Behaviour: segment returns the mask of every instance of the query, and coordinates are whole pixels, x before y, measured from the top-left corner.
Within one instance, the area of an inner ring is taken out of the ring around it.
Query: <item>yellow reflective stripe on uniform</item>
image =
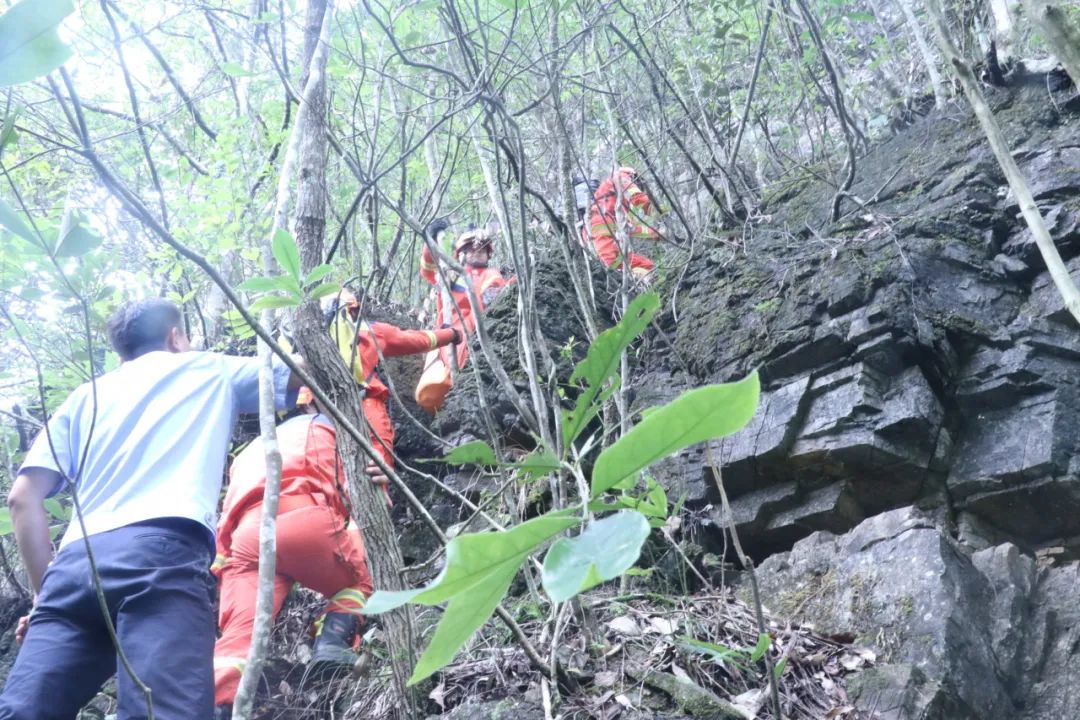
[[[430,263],[425,261],[426,260],[421,259],[420,266],[422,270],[438,270],[438,266],[435,262]]]
[[[229,558],[222,554],[217,554],[212,564],[210,569],[213,570],[221,569],[223,567],[227,564]]]
[[[437,346],[437,338],[435,333],[428,330],[424,330],[425,335],[427,336],[429,341],[430,347],[429,349],[435,349]]]
[[[358,348],[355,347],[354,341],[358,335],[357,327],[348,317],[348,308],[338,312],[329,329],[330,335],[334,340],[347,367],[351,365],[350,370],[357,383],[363,388],[366,380]],[[361,323],[359,332],[364,332],[368,330],[367,323]]]
[[[350,600],[356,603],[362,608],[366,603],[366,597],[363,592],[360,591],[353,588],[344,588],[329,599],[331,603],[346,600]]]
[[[213,660],[213,666],[215,670],[224,669],[232,669],[242,673],[247,663],[247,658],[239,657],[230,657],[226,656],[220,657],[215,656]]]

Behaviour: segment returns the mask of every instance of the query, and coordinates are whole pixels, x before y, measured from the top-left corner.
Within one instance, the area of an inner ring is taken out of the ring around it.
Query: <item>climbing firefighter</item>
[[[297,403],[305,405],[305,413],[284,421],[276,430],[282,461],[282,476],[277,522],[277,554],[273,596],[274,618],[295,581],[328,597],[325,610],[315,623],[317,633],[311,662],[327,668],[352,668],[357,658],[352,649],[362,623],[361,611],[373,588],[362,538],[357,527],[349,524],[342,464],[336,450],[335,427],[327,417],[317,412],[305,387]],[[265,483],[265,451],[258,438],[238,454],[231,467],[231,478],[217,530],[217,556],[211,569],[220,579],[219,625],[222,632],[214,647],[215,720],[228,720],[246,661],[254,627],[259,561],[259,534]]]
[[[618,197],[622,198],[621,206],[626,235],[629,240],[657,240],[661,237],[652,224],[653,207],[642,178],[632,167],[620,167],[596,187],[591,205],[588,231],[599,258],[608,268],[617,269],[623,266],[623,255],[616,239],[618,224],[617,213]],[[631,271],[636,277],[645,279],[654,268],[654,263],[647,257],[628,251]]]
[[[387,465],[393,466],[393,447],[395,432],[388,411],[389,389],[377,372],[380,357],[393,357],[433,351],[451,344],[462,344],[464,334],[456,327],[447,327],[436,330],[404,330],[390,323],[364,321],[360,316],[360,303],[352,292],[344,288],[340,293],[323,299],[324,318],[346,364],[351,369],[354,379],[364,390],[362,411],[369,428],[372,444]],[[386,478],[376,465],[370,464],[366,470],[372,478],[385,484]]]
[[[441,283],[437,262],[427,244],[423,248],[420,266],[421,277],[436,288],[436,314],[442,327],[455,327],[462,336],[470,335],[475,329],[476,321],[467,288],[471,287],[476,298],[478,312],[483,312],[505,286],[513,282],[498,269],[491,267],[493,233],[486,229],[469,229],[457,237],[453,245],[454,259],[464,267],[464,275],[446,270],[447,287]],[[453,383],[451,367],[463,368],[468,358],[468,346],[464,343],[458,343],[455,358],[447,348],[429,354],[425,360],[425,368],[415,393],[416,401],[427,411],[434,412],[440,408]],[[425,230],[432,244],[438,246],[449,224],[444,218],[432,222]]]

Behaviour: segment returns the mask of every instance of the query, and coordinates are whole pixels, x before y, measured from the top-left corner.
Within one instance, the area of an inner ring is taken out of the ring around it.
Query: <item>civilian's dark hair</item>
[[[132,360],[150,351],[163,350],[169,333],[174,328],[182,327],[182,320],[180,312],[176,305],[169,301],[161,298],[153,298],[129,303],[119,308],[109,319],[107,325],[110,342],[123,361]]]

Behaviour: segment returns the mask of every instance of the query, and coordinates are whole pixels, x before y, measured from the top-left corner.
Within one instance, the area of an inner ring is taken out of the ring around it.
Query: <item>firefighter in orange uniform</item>
[[[437,262],[426,244],[423,249],[420,267],[421,277],[436,287],[436,311],[439,323],[444,327],[455,327],[463,337],[475,331],[476,323],[469,297],[468,286],[472,288],[477,300],[477,312],[483,312],[505,286],[513,282],[491,265],[493,233],[484,229],[470,229],[462,233],[455,241],[453,247],[454,258],[465,267],[464,276],[447,270],[448,288],[442,286]],[[452,384],[451,367],[463,368],[468,360],[468,347],[466,343],[458,343],[454,359],[447,348],[429,354],[425,361],[425,369],[416,390],[416,401],[426,410],[433,412],[439,409]],[[431,222],[426,231],[433,244],[437,245],[448,226],[445,218]]]
[[[623,266],[623,257],[616,239],[617,227],[617,201],[621,193],[626,235],[631,240],[658,240],[660,236],[651,224],[653,211],[651,200],[643,187],[643,181],[635,170],[629,167],[620,167],[610,176],[601,182],[594,194],[589,213],[589,233],[600,260],[609,268],[617,269]],[[656,266],[649,258],[629,251],[630,270],[636,277],[645,278]]]
[[[453,344],[462,345],[464,334],[456,327],[448,327],[436,330],[404,330],[388,323],[363,321],[359,316],[360,304],[352,293],[344,289],[337,295],[331,296],[324,301],[324,316],[328,324],[330,333],[357,383],[365,390],[362,408],[374,448],[380,454],[387,465],[393,466],[393,447],[395,432],[388,411],[389,389],[376,372],[380,356],[392,357],[429,352]],[[373,463],[367,470],[373,479],[385,478]]]
[[[308,405],[309,412],[285,421],[276,430],[283,466],[277,525],[277,560],[273,596],[274,618],[295,581],[328,597],[327,607],[316,622],[317,634],[312,661],[324,666],[351,667],[357,658],[352,649],[363,621],[360,613],[373,589],[362,538],[355,524],[349,526],[342,466],[336,450],[336,432],[330,420]],[[230,719],[232,706],[246,662],[254,626],[259,560],[259,535],[265,480],[265,456],[261,439],[254,440],[235,459],[218,529],[216,559],[211,569],[220,579],[219,625],[222,633],[214,648],[215,720]]]

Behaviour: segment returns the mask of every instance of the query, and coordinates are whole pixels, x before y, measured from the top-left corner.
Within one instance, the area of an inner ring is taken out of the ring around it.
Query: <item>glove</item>
[[[463,337],[461,331],[455,326],[453,326],[448,323],[444,323],[444,324],[440,326],[440,329],[451,329],[453,332],[453,337],[450,344],[455,345],[460,344],[464,338]]]
[[[437,239],[438,234],[445,231],[449,226],[450,224],[447,218],[443,217],[441,218],[437,218],[427,225],[425,229],[426,235],[433,240]]]

